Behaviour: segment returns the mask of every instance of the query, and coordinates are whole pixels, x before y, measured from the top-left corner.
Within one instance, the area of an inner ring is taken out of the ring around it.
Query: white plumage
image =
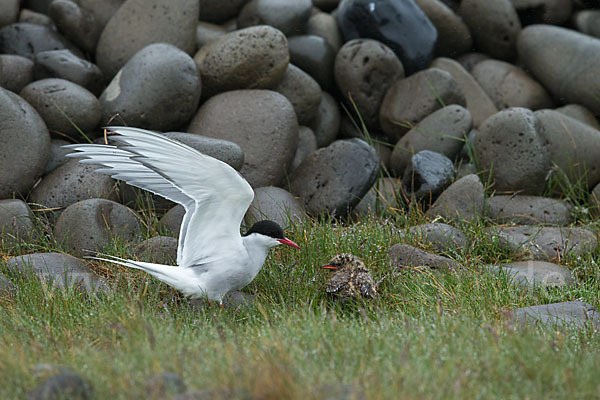
[[[95,258],[146,271],[155,277],[193,298],[204,297],[222,302],[223,297],[230,291],[240,289],[252,281],[261,268],[271,247],[281,243],[300,248],[284,236],[280,227],[272,222],[257,224],[249,232],[256,232],[243,237],[240,234],[240,224],[254,196],[253,190],[245,179],[226,163],[201,153],[186,145],[154,132],[135,128],[119,127],[107,127],[117,134],[109,136],[117,145],[79,144],[64,146],[75,151],[67,156],[84,158],[80,162],[104,166],[97,171],[159,195],[182,205],[185,212],[180,231],[177,255],[178,267],[123,259],[115,257]]]

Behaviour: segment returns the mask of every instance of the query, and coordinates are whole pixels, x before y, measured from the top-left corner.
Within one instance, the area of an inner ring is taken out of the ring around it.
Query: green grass
[[[377,217],[363,217],[351,224],[332,221],[310,221],[290,227],[286,234],[304,249],[299,252],[283,246],[274,249],[256,280],[243,291],[255,295],[254,305],[222,310],[216,305],[198,309],[167,287],[142,273],[101,264],[93,267],[101,271],[111,271],[111,293],[89,297],[74,290],[60,291],[27,276],[15,279],[17,291],[0,299],[0,399],[21,399],[45,377],[33,373],[34,365],[44,363],[67,367],[91,381],[97,399],[147,398],[145,387],[148,377],[161,372],[175,372],[185,380],[189,390],[234,388],[259,399],[320,399],[322,385],[348,384],[364,392],[368,399],[480,399],[599,398],[600,338],[589,329],[518,328],[505,320],[504,311],[519,307],[581,298],[598,307],[600,283],[597,253],[560,260],[578,275],[578,283],[568,288],[527,290],[511,284],[507,278],[482,271],[483,264],[509,260],[511,255],[498,251],[497,244],[483,239],[484,220],[461,226],[474,244],[447,253],[465,267],[457,274],[410,269],[392,271],[387,254],[388,246],[402,241],[428,248],[418,237],[401,238],[399,229],[424,221],[423,214],[397,212]],[[351,252],[360,256],[372,270],[380,294],[377,301],[343,306],[328,299],[323,292],[328,273],[318,267],[340,252]],[[22,252],[57,250],[57,245],[46,238],[22,248],[0,247],[4,258]],[[114,255],[131,256],[130,246],[117,240],[106,251]],[[148,215],[145,236],[155,235],[152,215]]]

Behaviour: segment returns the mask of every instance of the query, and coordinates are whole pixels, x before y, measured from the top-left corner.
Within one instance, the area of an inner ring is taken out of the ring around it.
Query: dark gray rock
[[[107,123],[117,114],[130,125],[142,128],[158,130],[168,130],[180,128],[189,121],[197,109],[201,93],[201,85],[195,63],[189,55],[172,45],[163,43],[150,44],[135,54],[116,75],[101,95],[100,100],[103,112],[102,119],[103,123]]]
[[[323,12],[316,12],[309,18],[306,33],[312,35],[323,37],[325,40],[332,48],[336,52],[339,50],[343,43],[341,35],[336,19],[331,14]]]
[[[191,133],[181,132],[167,132],[163,134],[171,139],[179,141],[197,150],[202,153],[210,156],[226,163],[238,171],[242,168],[244,161],[244,154],[240,146],[230,141],[217,139],[203,136]]]
[[[97,290],[105,290],[107,286],[105,281],[97,276],[87,265],[84,261],[69,255],[61,253],[34,253],[25,255],[14,257],[7,260],[6,265],[9,273],[15,275],[22,275],[31,272],[43,281],[54,285],[59,288],[74,287],[80,290],[84,290],[91,293]]]
[[[72,151],[63,147],[63,146],[71,144],[71,143],[65,140],[59,139],[51,139],[50,156],[44,172],[44,176],[48,174],[60,166],[64,164],[70,160],[66,155],[72,152]]]
[[[187,387],[182,378],[175,373],[163,373],[152,376],[147,379],[145,387],[148,398],[154,399],[155,398],[165,398],[165,396],[170,396],[180,394],[186,391]]]
[[[520,59],[531,74],[557,98],[564,102],[578,103],[587,107],[595,114],[600,114],[600,97],[596,94],[600,92],[600,75],[597,68],[600,63],[600,40],[565,28],[546,25],[533,25],[525,28],[519,36],[517,47]]]
[[[516,54],[516,46],[517,37],[521,29],[521,24],[517,13],[513,5],[510,0],[499,0],[491,2],[486,0],[462,0],[458,12],[468,27],[473,37],[477,49],[495,58],[506,60],[512,59]]]
[[[2,140],[0,155],[0,199],[11,198],[15,195],[25,197],[38,178],[43,172],[48,161],[50,150],[50,135],[44,122],[35,109],[19,96],[0,87],[0,129]]]
[[[465,97],[466,107],[472,118],[474,127],[477,127],[486,119],[497,112],[498,110],[491,99],[468,71],[459,63],[453,59],[441,57],[436,59],[432,62],[431,67],[440,69],[449,73],[458,85]]]
[[[469,72],[471,72],[475,65],[484,60],[491,59],[488,55],[478,52],[469,52],[457,58],[457,62],[459,62],[463,67],[465,69]]]
[[[7,199],[5,200],[0,200],[0,241],[9,244],[17,243],[21,240],[25,240],[30,239],[33,235],[33,221],[34,217],[33,213],[27,204],[21,200],[17,199]]]
[[[404,69],[401,62],[393,51],[381,42],[369,39],[356,39],[345,43],[335,57],[334,74],[337,85],[342,95],[346,99],[349,109],[354,111],[354,107],[356,107],[362,119],[369,129],[374,130],[379,129],[379,109],[385,95],[391,84],[404,77]]]
[[[170,265],[175,265],[177,260],[177,255],[178,241],[176,238],[165,236],[157,236],[144,240],[133,248],[133,254],[141,261]]]
[[[484,198],[484,189],[478,175],[470,174],[458,180],[443,191],[430,208],[425,212],[426,217],[433,218],[440,216],[449,221],[473,221],[483,215],[485,199]]]
[[[437,251],[442,252],[447,252],[465,248],[467,245],[467,237],[463,231],[448,224],[436,222],[437,223],[431,223],[413,226],[405,230],[401,231],[401,235],[412,236],[416,236],[419,240],[429,244]]]
[[[16,22],[19,13],[20,1],[18,0],[4,0],[0,5],[0,28],[2,27]]]
[[[160,226],[169,230],[174,236],[178,237],[180,233],[180,229],[184,215],[185,215],[185,210],[183,206],[178,204],[165,213],[165,215],[160,219],[159,224]]]
[[[290,168],[297,148],[298,138],[298,123],[291,103],[282,95],[276,92],[265,90],[240,90],[227,92],[214,96],[202,105],[188,127],[188,131],[202,135],[231,141],[239,145],[244,152],[245,158],[241,173],[253,187],[279,185]]]
[[[464,95],[456,82],[448,72],[435,68],[430,68],[395,82],[388,90],[381,104],[379,116],[382,130],[392,139],[398,140],[417,123],[438,109],[453,104],[465,106],[466,102]]]
[[[118,203],[104,199],[87,199],[71,205],[63,211],[57,221],[54,232],[57,242],[61,243],[70,254],[81,256],[87,254],[86,251],[99,251],[109,244],[114,236],[119,236],[122,240],[131,241],[140,233],[139,218],[134,211]]]
[[[513,107],[521,107],[533,110],[554,107],[554,103],[546,89],[532,78],[522,69],[516,66],[500,60],[484,60],[474,66],[471,74],[481,86],[492,100],[498,109],[503,109]]]
[[[488,199],[487,204],[487,216],[493,220],[501,224],[510,223],[524,225],[537,225],[541,224],[565,226],[571,222],[572,218],[571,214],[572,208],[566,201],[544,197],[521,195],[514,196],[508,195],[496,195]]]
[[[221,36],[216,39],[205,44],[193,57],[201,76],[205,98],[223,92],[239,89],[264,89],[273,87],[282,79],[286,71],[290,60],[287,41],[283,33],[276,29],[268,26],[257,26],[235,31]]]
[[[0,29],[0,54],[14,54],[22,56],[32,60],[36,54],[42,51],[64,49],[68,49],[78,56],[83,55],[77,48],[58,33],[45,26],[41,25],[25,23],[15,23],[6,26]]]
[[[319,84],[323,90],[331,91],[335,84],[333,72],[334,68],[334,63],[336,55],[334,50],[327,42],[324,38],[314,35],[300,35],[288,38],[290,61],[315,79]]]
[[[313,0],[312,2],[314,6],[320,10],[327,12],[333,11],[339,4],[341,0]]]
[[[27,400],[56,400],[60,399],[79,400],[91,400],[94,396],[92,386],[90,382],[78,375],[70,373],[62,373],[49,378],[44,381],[27,395]]]
[[[450,185],[455,174],[455,170],[452,161],[443,155],[438,153],[427,150],[422,150],[411,157],[410,163],[404,171],[402,182],[404,191],[411,197],[413,196],[418,199],[430,198],[440,193],[449,185]]]
[[[191,55],[196,50],[196,43],[195,36],[199,12],[199,0],[173,0],[166,3],[160,0],[129,0],[124,3],[110,19],[104,28],[98,41],[96,51],[96,58],[99,68],[105,73],[106,77],[113,77],[138,51],[151,44],[156,43],[170,44]]]
[[[399,243],[390,247],[388,251],[390,259],[390,265],[395,270],[399,270],[408,267],[429,267],[435,269],[454,271],[460,268],[460,265],[455,261],[449,258],[437,255],[406,244]]]
[[[9,278],[2,274],[0,274],[0,297],[5,296],[3,295],[8,295],[14,291],[16,289],[14,284],[9,280]]]
[[[200,21],[197,26],[196,33],[196,38],[197,46],[199,49],[209,42],[218,38],[228,33],[227,29],[220,25],[216,25],[208,22],[204,22]]]
[[[578,12],[573,16],[573,20],[576,28],[583,33],[593,37],[600,38],[600,10],[583,10]]]
[[[462,19],[449,7],[443,1],[435,0],[415,0],[415,3],[423,10],[438,32],[438,36],[435,47],[435,55],[447,57],[455,57],[468,51],[473,48],[473,40],[470,31]]]
[[[377,180],[376,182],[363,197],[359,203],[355,206],[353,211],[359,214],[377,213],[384,210],[393,210],[402,209],[405,203],[402,191],[401,182],[402,181],[396,178],[384,177]]]
[[[500,112],[487,119],[481,126],[475,138],[474,147],[475,157],[478,161],[480,170],[486,174],[490,174],[495,184],[494,189],[500,192],[509,191],[535,195],[540,194],[545,188],[547,175],[551,165],[551,158],[544,138],[538,131],[538,122],[532,111],[521,108],[512,108]]]
[[[524,25],[537,24],[563,25],[568,20],[571,15],[574,1],[570,0],[511,0],[518,14],[520,19]]]
[[[244,28],[257,25],[268,25],[280,30],[288,37],[305,33],[309,17],[311,16],[312,4],[311,0],[298,0],[291,2],[279,0],[250,0],[241,10],[237,19],[237,24],[238,28]]]
[[[63,208],[83,200],[98,198],[105,198],[111,200],[117,200],[118,198],[116,191],[116,181],[106,174],[95,173],[99,166],[88,164],[84,164],[75,159],[73,159],[60,166],[44,177],[31,193],[30,201],[43,208],[48,208],[52,209]]]
[[[540,136],[544,138],[549,154],[554,173],[561,179],[566,175],[571,184],[580,184],[589,189],[593,187],[600,182],[600,138],[600,132],[592,127],[553,110],[541,110],[534,113],[537,120],[537,126]]]
[[[489,265],[486,268],[494,272],[501,272],[507,275],[511,281],[525,287],[534,287],[538,286],[547,287],[560,287],[565,286],[573,282],[573,278],[571,272],[565,267],[553,263],[542,261],[522,261],[496,265]]]
[[[286,190],[276,187],[271,186],[267,187],[262,187],[255,189],[255,196],[245,216],[245,221],[249,227],[254,223],[265,219],[277,222],[281,227],[286,228],[292,223],[300,222],[306,218],[306,214],[303,206],[299,200]]]
[[[600,123],[593,113],[587,108],[581,105],[577,104],[567,104],[567,105],[557,108],[554,110],[561,113],[580,122],[584,123],[600,131]]]
[[[317,114],[313,122],[309,126],[313,131],[315,135],[318,147],[323,147],[328,145],[334,141],[338,135],[341,118],[340,111],[336,100],[327,92],[322,92],[322,95]]]
[[[452,160],[456,158],[464,144],[466,136],[471,129],[472,125],[472,119],[468,110],[458,105],[450,105],[434,112],[421,121],[398,141],[395,146],[390,160],[392,169],[397,175],[401,175],[409,164],[413,155],[423,150],[430,150],[441,154]]]
[[[561,259],[568,255],[574,256],[578,256],[590,253],[596,251],[598,247],[598,240],[597,236],[593,231],[582,228],[541,227],[533,226],[500,226],[487,228],[487,232],[490,237],[498,241],[498,247],[504,250],[517,254],[525,253],[536,259],[543,260]]]
[[[56,31],[56,27],[52,19],[48,15],[29,10],[30,9],[22,8],[19,14],[18,22],[23,23],[28,23],[42,25],[46,26]]]
[[[100,94],[104,87],[105,83],[104,75],[96,65],[84,59],[78,57],[68,50],[57,50],[45,51],[37,53],[34,58],[33,76],[37,80],[49,78],[58,78],[67,80],[77,84],[85,88],[96,95]]]
[[[33,80],[33,71],[34,63],[29,59],[23,56],[8,54],[0,54],[0,87],[2,87],[13,92],[18,93],[28,84]]]
[[[591,327],[597,330],[600,328],[600,313],[591,305],[578,300],[572,301],[526,307],[516,309],[509,312],[507,316],[514,322],[524,325],[541,325],[553,327]]]
[[[365,142],[359,139],[338,140],[329,145],[310,154],[290,176],[290,191],[300,197],[307,211],[314,216],[319,216],[323,211],[338,216],[345,216],[351,208],[356,205],[374,183],[379,169],[379,162],[375,150]]]
[[[88,90],[70,81],[54,78],[49,78],[36,81],[29,84],[19,94],[36,109],[51,131],[70,136],[79,135],[79,130],[86,132],[94,130],[99,124],[102,112],[99,100]]]
[[[274,87],[273,90],[282,94],[290,101],[293,106],[298,119],[299,124],[306,125],[313,121],[318,111],[319,106],[321,102],[322,94],[319,84],[309,75],[293,64],[289,64],[285,74],[279,84]]]
[[[392,2],[384,0],[346,0],[341,3],[336,13],[339,26],[346,41],[359,38],[368,38],[378,40],[392,49],[398,56],[409,75],[426,67],[429,63],[433,55],[435,43],[438,36],[435,28],[422,10],[413,1],[401,2]]]
[[[209,22],[218,23],[225,22],[237,16],[240,10],[249,0],[223,0],[219,1],[209,0],[200,0],[200,20]]]
[[[315,135],[311,129],[304,126],[300,126],[298,133],[298,145],[297,150],[292,163],[291,171],[298,167],[307,156],[318,148],[316,139]]]

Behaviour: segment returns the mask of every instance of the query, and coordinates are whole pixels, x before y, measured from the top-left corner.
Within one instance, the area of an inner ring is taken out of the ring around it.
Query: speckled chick
[[[345,253],[337,255],[327,264],[321,268],[330,269],[335,271],[330,277],[327,284],[326,292],[335,296],[342,301],[361,298],[375,298],[376,294],[376,286],[370,272],[361,260],[352,254]]]

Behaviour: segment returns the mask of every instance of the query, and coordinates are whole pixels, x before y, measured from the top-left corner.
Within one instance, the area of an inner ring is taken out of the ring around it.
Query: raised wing
[[[242,219],[254,196],[252,188],[240,174],[224,162],[199,152],[184,144],[170,139],[157,133],[141,129],[124,127],[108,127],[107,129],[118,134],[109,136],[117,145],[79,144],[64,146],[77,151],[67,156],[85,158],[80,162],[105,166],[97,171],[151,192],[183,205],[186,211],[180,231],[177,261],[179,266],[184,267],[211,262],[219,259],[243,245],[239,230]]]

